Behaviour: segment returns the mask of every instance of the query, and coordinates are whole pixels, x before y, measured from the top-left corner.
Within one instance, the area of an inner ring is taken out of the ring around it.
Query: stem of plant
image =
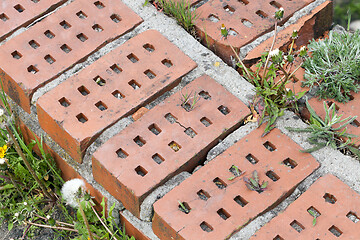
[[[91,207],[92,209],[95,214],[101,223],[108,232],[112,237],[113,238],[117,240],[119,239],[111,232],[111,231],[102,220],[101,218],[96,211],[92,205]]]
[[[242,61],[239,56],[236,52],[234,48],[230,45],[229,45],[234,53],[235,53],[235,55],[238,60],[244,69],[245,72],[249,80],[251,79],[251,76],[247,69],[247,68]]]
[[[39,224],[26,221],[24,221],[25,224],[34,225],[34,226],[47,228],[60,230],[64,230],[69,231],[78,232],[78,230],[69,228],[61,227],[51,226],[43,224]]]
[[[7,129],[8,133],[12,140],[13,140],[15,149],[18,154],[23,160],[26,166],[31,174],[35,180],[39,185],[43,192],[46,197],[54,201],[55,201],[55,199],[47,190],[45,186],[42,181],[38,178],[35,172],[29,163],[21,150],[21,149],[16,140],[12,132],[8,126],[6,126],[6,131]]]
[[[273,41],[268,54],[264,67],[261,83],[261,86],[263,86],[263,84],[265,77],[267,67],[270,57],[270,52],[272,51],[275,44],[276,37],[277,33],[277,21],[275,21],[274,32],[274,34]]]
[[[89,235],[89,239],[92,240],[93,240],[92,232],[91,232],[88,220],[87,219],[84,211],[82,207],[79,199],[77,199],[77,201],[79,205],[79,209],[85,224]]]
[[[9,172],[7,172],[8,177],[9,175],[10,180],[14,186],[15,188],[18,192],[23,199],[24,197],[17,184],[14,179],[14,176]]]

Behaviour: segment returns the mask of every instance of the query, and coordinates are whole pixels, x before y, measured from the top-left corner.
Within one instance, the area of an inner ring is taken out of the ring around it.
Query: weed
[[[227,179],[230,181],[234,180],[235,178],[239,177],[245,173],[246,172],[241,172],[237,166],[236,165],[232,165],[230,169],[228,170],[234,174],[235,175]]]
[[[333,31],[331,31],[328,39],[318,41],[312,40],[308,46],[311,56],[306,58],[303,65],[305,69],[305,76],[306,81],[302,83],[305,86],[312,87],[317,86],[318,88],[316,94],[320,99],[333,98],[339,102],[346,102],[350,100],[349,94],[351,90],[356,92],[359,90],[360,68],[360,35],[359,31],[352,34],[348,32],[340,33]]]
[[[247,188],[253,191],[258,191],[256,192],[260,193],[267,189],[268,183],[268,181],[263,181],[260,185],[260,182],[257,171],[255,169],[252,174],[252,178],[248,179],[250,178],[245,177],[243,178],[246,186],[247,186]]]
[[[184,95],[181,91],[181,106],[187,111],[192,111],[195,107],[195,106],[200,99],[200,98],[195,90],[193,97],[191,97],[192,93],[192,90],[189,94],[187,91]]]
[[[317,215],[313,210],[309,209],[308,212],[313,218],[313,221],[312,225],[315,226],[317,221]]]

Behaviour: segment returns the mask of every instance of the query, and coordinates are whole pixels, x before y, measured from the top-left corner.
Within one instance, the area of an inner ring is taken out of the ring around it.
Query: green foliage
[[[318,41],[312,40],[308,46],[311,56],[305,59],[303,66],[305,69],[305,76],[306,81],[302,84],[305,86],[312,87],[317,86],[318,88],[316,94],[320,99],[333,98],[339,102],[346,102],[350,99],[349,95],[350,91],[356,92],[359,90],[360,70],[360,35],[358,31],[352,35],[350,32],[339,33],[331,31],[328,39]]]
[[[357,117],[349,117],[342,119],[342,115],[338,116],[336,113],[336,107],[333,103],[329,108],[324,101],[324,109],[326,113],[324,120],[319,117],[307,101],[306,100],[306,105],[311,115],[309,122],[310,122],[310,126],[306,128],[287,128],[288,130],[298,132],[306,132],[311,133],[307,140],[310,143],[315,146],[313,147],[302,151],[305,152],[312,152],[320,149],[326,146],[336,149],[342,149],[351,146],[353,137],[357,136],[346,132],[347,129],[346,126],[354,121]],[[340,139],[346,139],[345,143]]]
[[[313,217],[313,221],[312,225],[315,226],[317,221],[317,214],[313,211],[310,209],[308,211],[311,216]]]
[[[346,27],[348,23],[348,18],[351,14],[351,18],[355,20],[356,19],[360,19],[360,2],[357,0],[343,0],[341,1],[336,1],[334,4],[334,22],[343,26],[344,27]]]
[[[252,174],[252,178],[248,179],[250,178],[244,177],[243,179],[247,188],[253,191],[258,191],[256,192],[260,193],[267,189],[268,183],[268,181],[263,181],[260,185],[260,182],[257,171],[255,169]]]
[[[197,103],[200,99],[197,92],[195,91],[192,98],[192,90],[189,94],[187,91],[184,95],[181,91],[181,106],[188,111],[192,111],[195,107]]]

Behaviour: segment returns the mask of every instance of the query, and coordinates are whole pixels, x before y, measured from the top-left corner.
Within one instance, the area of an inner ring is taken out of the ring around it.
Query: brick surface
[[[36,89],[42,86],[73,65],[84,59],[90,54],[107,42],[125,33],[142,22],[142,19],[121,2],[116,0],[89,1],[83,0],[77,0],[62,8],[35,25],[31,28],[7,42],[0,49],[0,73],[3,77],[4,87],[7,94],[26,111],[30,113],[30,102],[32,95]]]
[[[210,148],[216,144],[218,140],[224,137],[240,125],[242,119],[249,114],[248,108],[238,99],[209,77],[204,75],[191,83],[183,89],[170,97],[147,113],[141,118],[126,128],[107,142],[93,154],[93,174],[95,179],[116,198],[122,202],[127,210],[139,217],[140,205],[144,199],[153,189],[179,172],[192,170],[202,159]],[[194,109],[190,111],[185,110],[181,105],[181,92],[185,95],[186,93],[197,96],[199,100],[196,104]]]
[[[42,16],[64,3],[66,0],[49,1],[31,0],[22,1],[18,0],[7,0],[1,2],[0,9],[0,42],[11,33],[20,28],[27,25],[36,19]]]
[[[199,18],[196,22],[196,28],[198,33],[201,37],[203,42],[208,45],[225,61],[229,63],[232,62],[230,58],[233,54],[232,49],[227,45],[231,45],[236,48],[239,48],[249,43],[261,35],[272,30],[275,22],[274,14],[280,6],[284,8],[284,17],[282,22],[284,22],[295,12],[313,1],[314,0],[292,0],[294,1],[282,0],[273,1],[271,0],[259,1],[237,0],[221,1],[223,0],[211,0],[198,8]],[[231,30],[227,39],[222,38],[220,30],[223,23],[228,30]]]
[[[352,240],[359,239],[360,233],[359,223],[360,203],[360,196],[348,186],[332,175],[326,175],[318,180],[302,195],[283,212],[272,220],[257,232],[251,239],[275,239],[279,240],[286,239],[343,239]],[[313,222],[314,217],[307,211],[311,210],[317,217],[315,226]]]
[[[318,162],[309,154],[300,152],[301,147],[277,129],[275,129],[262,138],[264,127],[253,131],[195,173],[153,205],[154,209],[153,229],[155,234],[161,239],[224,239],[240,229],[257,216],[273,207],[291,193],[295,187],[319,166]],[[248,189],[243,180],[243,176],[250,177],[255,169],[258,173],[260,181],[268,181],[268,188],[260,193]],[[242,175],[231,180],[237,173],[233,173],[233,166],[237,166]],[[190,210],[187,214],[179,208],[179,200]]]
[[[154,30],[149,30],[135,37],[91,65],[55,88],[40,98],[37,104],[39,121],[42,128],[61,146],[66,149],[73,158],[80,162],[86,149],[99,134],[122,117],[131,113],[152,100],[179,82],[181,77],[197,66],[194,62],[158,32]]]
[[[139,226],[135,226],[132,222],[128,220],[127,216],[121,210],[120,213],[120,219],[121,225],[125,227],[125,232],[128,236],[132,236],[137,240],[151,240],[151,239],[147,237],[145,233],[144,234],[143,229],[139,228]]]
[[[323,101],[326,101],[327,105],[330,106],[335,103],[337,111],[336,113],[339,117],[339,115],[343,115],[342,119],[351,116],[360,116],[360,107],[359,103],[360,99],[360,92],[356,93],[352,92],[350,96],[350,101],[346,103],[340,103],[331,99],[324,100],[324,99],[320,100],[317,98],[313,98],[309,100],[309,104],[322,119],[324,119],[326,114],[324,108]],[[352,123],[347,125],[347,133],[353,134],[359,136],[352,139],[356,146],[360,146],[360,121],[357,117]],[[334,126],[336,127],[340,126],[339,124]],[[306,116],[309,118],[309,115]]]

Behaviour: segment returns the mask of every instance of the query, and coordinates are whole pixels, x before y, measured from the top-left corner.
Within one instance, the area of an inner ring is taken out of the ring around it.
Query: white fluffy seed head
[[[5,162],[5,158],[0,158],[0,165],[4,164]]]
[[[280,51],[278,50],[280,49],[275,49],[269,52],[269,56],[272,57],[278,55]]]
[[[79,197],[77,195],[79,188],[85,189],[85,182],[81,179],[73,179],[68,181],[63,185],[63,186],[61,191],[63,199],[65,200],[67,205],[69,205],[74,208],[77,208],[78,206],[77,198]]]

